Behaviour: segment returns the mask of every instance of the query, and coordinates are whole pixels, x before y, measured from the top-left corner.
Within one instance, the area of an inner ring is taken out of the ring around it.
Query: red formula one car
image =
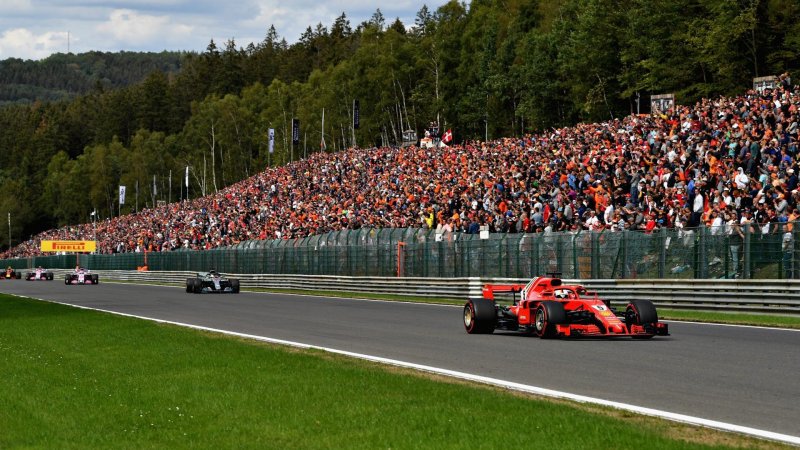
[[[527,284],[496,285],[490,284],[483,286],[483,299],[470,299],[464,307],[463,319],[466,332],[472,334],[493,333],[495,329],[514,331],[543,338],[564,337],[629,337],[647,339],[657,335],[669,335],[667,324],[659,322],[655,306],[649,300],[630,300],[622,314],[611,307],[610,302],[598,298],[596,292],[590,292],[581,285],[564,285],[561,279],[554,277],[536,277]],[[498,305],[494,298],[496,293],[512,293],[513,299],[510,306]]]

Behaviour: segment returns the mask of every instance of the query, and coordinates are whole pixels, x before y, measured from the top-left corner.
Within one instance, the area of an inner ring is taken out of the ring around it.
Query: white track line
[[[305,349],[314,349],[354,358],[456,378],[552,398],[565,399],[579,402],[599,405],[683,423],[743,434],[765,439],[800,445],[800,437],[778,433],[681,414],[674,413],[618,402],[554,390],[457,371],[376,356],[319,346],[214,328],[142,316],[48,300],[37,299],[43,301],[55,303],[82,309],[98,311],[117,315],[223,334],[275,344]],[[20,295],[10,294],[23,298],[32,298]]]

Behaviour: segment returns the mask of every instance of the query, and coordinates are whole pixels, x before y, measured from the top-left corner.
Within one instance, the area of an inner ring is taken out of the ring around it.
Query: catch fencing
[[[617,306],[622,306],[632,299],[649,299],[661,308],[800,314],[800,280],[664,280],[565,280],[565,284],[579,282]],[[243,289],[289,290],[302,291],[388,294],[399,297],[421,297],[463,300],[482,297],[482,287],[488,283],[511,284],[526,284],[529,279],[487,278],[474,277],[468,278],[358,277],[340,276],[288,275],[261,274],[229,274],[230,277],[239,278]],[[97,271],[101,283],[112,281],[121,281],[185,286],[187,278],[195,276],[195,272],[185,271],[173,272],[111,271]],[[67,270],[55,270],[55,282],[62,280]],[[511,294],[497,294],[499,299],[511,300]]]
[[[39,266],[50,268],[69,268],[79,264],[95,270],[133,270],[144,265],[154,271],[199,271],[213,268],[223,272],[247,274],[292,274],[349,276],[462,278],[466,277],[525,278],[557,271],[565,277],[582,279],[799,279],[800,273],[800,227],[783,223],[767,234],[745,228],[745,239],[738,239],[709,228],[687,230],[663,229],[650,233],[635,231],[575,232],[520,234],[493,233],[484,236],[462,233],[439,233],[426,229],[373,229],[345,230],[299,239],[284,240],[246,241],[231,247],[210,250],[111,254],[56,255],[0,261],[2,265],[21,269]]]

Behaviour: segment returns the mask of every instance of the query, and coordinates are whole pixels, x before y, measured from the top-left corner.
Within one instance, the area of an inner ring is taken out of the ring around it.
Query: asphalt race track
[[[625,339],[607,340],[543,340],[511,334],[467,335],[463,328],[460,307],[243,292],[239,295],[187,294],[180,288],[106,283],[69,287],[57,280],[50,282],[0,281],[0,291],[93,308],[244,333],[426,365],[696,417],[800,437],[800,331],[670,322],[671,336],[642,341]]]

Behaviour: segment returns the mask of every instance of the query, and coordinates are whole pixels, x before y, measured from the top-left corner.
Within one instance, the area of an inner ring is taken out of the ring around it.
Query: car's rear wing
[[[483,298],[490,300],[494,300],[495,296],[493,295],[496,293],[511,293],[515,294],[522,291],[526,285],[522,284],[486,284],[482,289]]]

